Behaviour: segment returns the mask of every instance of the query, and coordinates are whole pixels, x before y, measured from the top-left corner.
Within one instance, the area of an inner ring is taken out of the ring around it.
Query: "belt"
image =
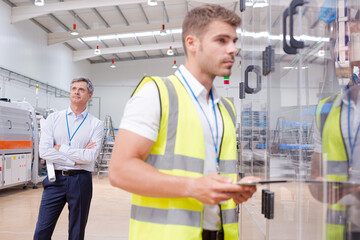
[[[203,229],[202,235],[202,239],[205,240],[222,240],[225,238],[223,238],[224,236],[222,231],[215,231],[205,230]]]
[[[85,170],[55,170],[55,174],[58,175],[67,176],[71,176],[79,174],[89,172]]]

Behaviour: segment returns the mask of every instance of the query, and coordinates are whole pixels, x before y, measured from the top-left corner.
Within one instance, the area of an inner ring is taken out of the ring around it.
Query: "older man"
[[[66,203],[68,203],[69,213],[69,239],[76,240],[84,239],[85,231],[92,195],[92,177],[91,173],[94,169],[94,163],[99,153],[104,133],[104,127],[101,121],[88,113],[87,107],[87,103],[91,98],[94,90],[91,81],[86,78],[78,78],[71,81],[70,96],[70,105],[67,109],[51,114],[47,119],[41,130],[40,147],[40,156],[47,161],[54,164],[56,180],[52,182],[46,177],[42,183],[44,188],[34,239],[39,240],[46,240],[51,239],[56,223],[61,212]]]

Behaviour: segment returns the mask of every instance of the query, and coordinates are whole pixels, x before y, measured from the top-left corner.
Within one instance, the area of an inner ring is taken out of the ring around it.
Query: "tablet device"
[[[281,183],[285,183],[290,181],[288,180],[267,180],[253,181],[249,180],[249,181],[244,180],[246,181],[239,181],[234,184],[243,185],[260,185],[258,184],[263,185],[268,184]]]

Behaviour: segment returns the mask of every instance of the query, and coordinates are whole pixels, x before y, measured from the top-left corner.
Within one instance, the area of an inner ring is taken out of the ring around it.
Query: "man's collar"
[[[198,98],[203,91],[207,92],[206,88],[188,71],[184,65],[181,65],[175,73],[175,74],[180,80],[180,81],[184,83],[185,81],[186,80],[197,98]],[[214,103],[218,103],[220,99],[218,92],[216,88],[213,83],[212,88],[211,88],[214,100]]]
[[[75,114],[72,110],[70,106],[69,106],[67,110],[67,115],[72,115],[72,113],[75,117]],[[80,115],[84,118],[88,112],[87,106],[84,111],[78,115],[80,116]]]

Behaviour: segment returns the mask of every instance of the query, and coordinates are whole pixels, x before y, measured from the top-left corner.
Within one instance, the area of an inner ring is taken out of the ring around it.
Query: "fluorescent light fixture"
[[[253,0],[249,0],[245,2],[245,5],[249,7],[253,6]]]
[[[157,1],[158,0],[148,0],[148,2],[147,2],[149,6],[156,6],[158,4]]]
[[[161,29],[159,34],[162,36],[166,36],[167,34],[165,27],[165,24],[162,24],[162,29]]]
[[[129,33],[125,34],[117,34],[117,36],[119,39],[130,38],[134,38],[134,34],[132,33]]]
[[[114,35],[102,35],[104,36],[99,36],[98,39],[103,40],[109,40],[116,39],[116,36]]]
[[[146,32],[128,33],[122,34],[110,35],[94,36],[90,37],[86,37],[82,38],[83,41],[88,42],[102,40],[110,40],[118,38],[118,39],[133,38],[135,37],[133,36],[142,37],[157,35],[161,35],[161,31],[148,31]],[[169,30],[168,28],[167,32],[169,31],[173,34],[180,34],[182,33],[182,29],[175,29]]]
[[[44,0],[34,0],[34,5],[39,6],[44,6]]]
[[[282,68],[286,70],[290,69],[294,69],[294,67],[290,66],[286,66]]]
[[[170,30],[172,34],[181,34],[182,33],[182,29],[174,29]]]
[[[113,58],[112,63],[110,66],[110,68],[116,68],[115,61]]]
[[[94,36],[96,37],[87,37],[81,39],[86,42],[94,41],[98,41],[98,37]]]
[[[262,1],[258,0],[255,0],[253,4],[253,8],[259,8],[266,7],[268,6],[268,2],[265,0],[260,0]]]
[[[134,34],[136,35],[134,36],[140,37],[153,36],[154,33],[152,32],[139,32]]]
[[[267,37],[271,39],[272,40],[281,40],[283,39],[283,35],[282,34],[278,35],[271,35],[267,32],[252,32],[242,31],[239,27],[236,31],[236,33],[240,35],[245,37],[260,38],[260,37],[267,38]],[[324,37],[317,37],[306,35],[302,35],[300,36],[293,36],[295,37],[293,38],[300,39],[307,41],[320,42],[318,41],[325,42],[329,42],[330,40],[330,38]],[[289,42],[290,39],[290,36],[288,35],[287,34],[286,38]]]
[[[95,55],[100,55],[101,53],[101,52],[98,45],[97,46],[94,52]]]
[[[174,55],[174,53],[171,46],[170,46],[167,52],[167,55],[171,55],[169,56]]]

